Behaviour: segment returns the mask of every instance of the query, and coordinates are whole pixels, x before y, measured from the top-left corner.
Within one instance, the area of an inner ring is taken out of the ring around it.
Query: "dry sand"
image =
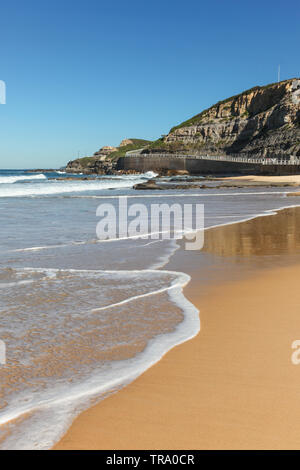
[[[246,176],[242,176],[230,177],[222,178],[222,180],[228,180],[228,179],[236,181],[248,181],[262,183],[293,183],[300,184],[300,175],[273,176],[253,175],[244,175]]]
[[[185,295],[200,309],[201,331],[197,337],[173,349],[158,363],[124,389],[81,414],[60,442],[56,445],[56,449],[273,449],[300,448],[300,414],[299,403],[300,367],[291,363],[292,342],[300,337],[300,236],[300,209],[287,209],[276,216],[266,217],[209,231],[203,252],[197,254],[180,250],[176,261],[182,270],[192,275],[192,280],[185,290]]]

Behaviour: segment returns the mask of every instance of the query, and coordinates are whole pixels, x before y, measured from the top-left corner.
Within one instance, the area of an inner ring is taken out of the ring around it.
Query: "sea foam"
[[[6,185],[0,188],[0,197],[21,197],[48,196],[69,193],[75,193],[113,189],[131,188],[136,184],[156,175],[154,172],[149,172],[144,174],[131,175],[127,175],[105,178],[99,178],[87,181],[79,178],[77,181],[60,179],[48,180],[45,175],[21,176],[0,176],[0,183],[6,183]],[[29,184],[21,184],[27,180]],[[46,180],[39,183],[38,180]],[[16,183],[12,185],[8,185],[8,183]],[[31,183],[30,185],[31,180],[36,180]]]
[[[24,175],[4,176],[0,176],[0,184],[11,184],[24,181],[45,180],[48,178],[43,174],[37,174],[35,175]]]

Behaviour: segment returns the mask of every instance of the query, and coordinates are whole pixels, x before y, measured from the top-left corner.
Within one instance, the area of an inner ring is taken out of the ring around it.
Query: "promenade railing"
[[[257,158],[237,157],[225,155],[200,155],[173,153],[144,153],[131,151],[126,153],[126,157],[138,157],[142,156],[146,158],[152,156],[163,158],[169,157],[170,158],[189,158],[202,160],[217,161],[231,162],[242,163],[254,164],[267,165],[300,165],[300,158],[291,155],[289,159],[267,157],[261,158]]]

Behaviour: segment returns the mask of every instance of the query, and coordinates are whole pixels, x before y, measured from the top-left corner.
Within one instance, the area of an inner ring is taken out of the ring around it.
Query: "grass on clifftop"
[[[151,150],[157,151],[168,152],[172,153],[175,152],[182,152],[187,149],[187,145],[181,142],[170,142],[168,143],[164,141],[163,137],[161,137],[147,146],[146,150],[145,148],[145,153],[151,152]]]
[[[127,151],[136,150],[147,146],[153,142],[151,141],[146,140],[142,139],[130,139],[133,143],[122,147],[118,147],[118,150],[108,155],[107,154],[106,160],[110,160],[113,161],[118,158],[124,156]],[[86,156],[88,157],[84,157],[74,160],[75,161],[81,164],[82,168],[88,166],[94,163],[96,159],[97,161],[97,156],[91,156],[93,157]]]
[[[95,158],[93,157],[81,157],[83,158],[79,158],[73,161],[79,162],[83,167],[86,166],[87,166],[95,160]]]
[[[126,152],[140,149],[141,148],[145,147],[152,143],[152,141],[141,139],[136,139],[130,138],[130,140],[134,143],[130,144],[126,145],[127,146],[118,147],[118,150],[110,154],[108,158],[112,160],[125,156]]]

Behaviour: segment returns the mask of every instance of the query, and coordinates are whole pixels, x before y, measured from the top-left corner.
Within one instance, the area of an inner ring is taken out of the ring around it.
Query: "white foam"
[[[143,176],[145,178],[153,178],[159,175],[157,174],[159,173],[156,173],[152,171],[150,171],[146,172]]]
[[[0,283],[0,288],[4,288],[5,289],[9,287],[14,287],[19,285],[23,285],[30,284],[34,282],[34,280],[21,280],[23,281],[18,281],[9,283],[5,282],[6,283]]]
[[[120,178],[101,179],[101,178],[87,181],[79,178],[77,181],[71,181],[59,179],[47,181],[43,183],[26,184],[15,184],[11,186],[0,187],[0,197],[17,197],[26,196],[30,197],[48,195],[52,195],[68,193],[73,193],[89,191],[96,191],[108,189],[131,188],[133,185],[144,181],[146,175],[143,174],[139,175],[125,175]],[[47,179],[45,175],[34,175],[34,178],[28,176],[24,177],[1,177],[5,179],[1,182],[12,182],[16,183],[24,179]],[[13,178],[9,181],[5,181],[9,178]]]
[[[43,180],[47,179],[45,175],[43,174],[37,174],[35,175],[28,175],[8,176],[0,176],[0,184],[12,184],[18,182],[24,181],[39,180]]]
[[[200,323],[198,311],[184,296],[182,292],[183,288],[191,278],[186,274],[170,271],[145,270],[139,271],[112,271],[78,270],[71,269],[65,271],[76,273],[115,273],[119,275],[129,273],[154,273],[158,275],[166,275],[176,276],[169,286],[162,289],[146,293],[140,296],[134,296],[126,301],[131,302],[150,295],[158,295],[164,292],[168,292],[171,301],[175,303],[184,313],[184,320],[176,328],[174,332],[159,335],[150,341],[144,351],[133,358],[110,364],[106,371],[99,376],[92,377],[84,383],[71,386],[62,386],[60,390],[50,390],[48,394],[34,402],[19,407],[9,406],[0,418],[0,425],[6,424],[18,418],[25,419],[24,424],[21,420],[15,433],[7,438],[1,449],[46,449],[51,447],[65,431],[79,411],[89,406],[89,400],[94,397],[100,399],[108,393],[120,388],[129,383],[162,358],[165,353],[175,346],[195,336],[200,331]],[[41,433],[41,417],[47,415],[47,429]],[[29,270],[44,273],[44,269],[24,268],[25,271]],[[46,269],[52,274],[66,270]],[[116,306],[111,304],[110,308]]]

